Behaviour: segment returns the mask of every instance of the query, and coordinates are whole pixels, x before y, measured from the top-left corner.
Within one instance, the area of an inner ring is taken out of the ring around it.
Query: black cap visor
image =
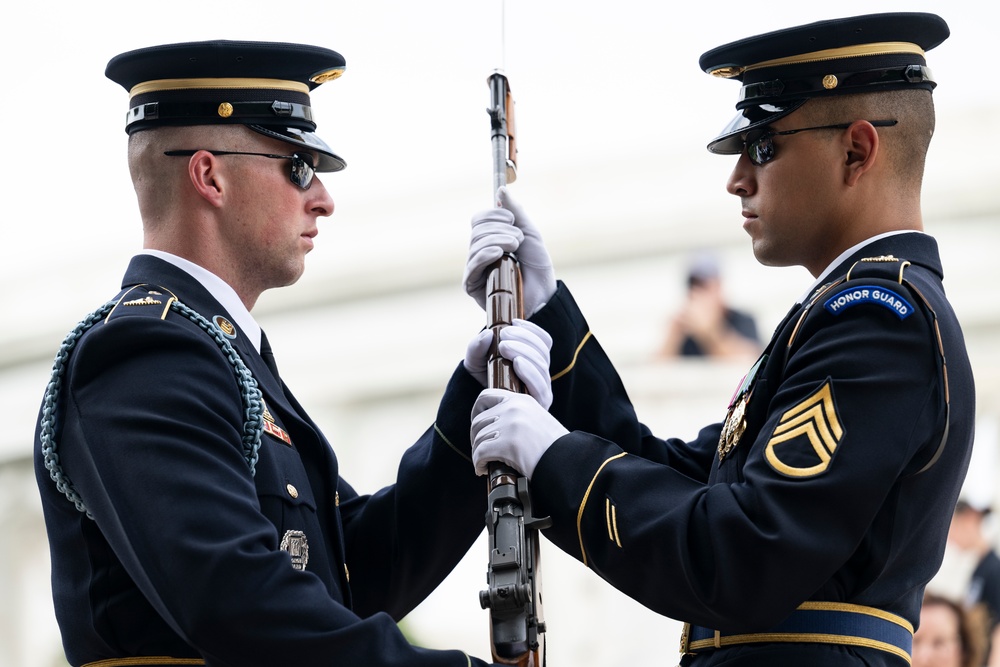
[[[803,105],[807,99],[790,100],[781,106],[768,104],[749,106],[741,110],[730,122],[719,135],[709,143],[707,147],[710,152],[717,154],[732,155],[741,153],[744,147],[743,138],[748,131],[765,126],[791,113]]]
[[[315,133],[292,127],[284,127],[266,126],[253,124],[246,127],[263,135],[318,153],[319,157],[318,161],[314,168],[316,172],[333,172],[343,170],[346,166],[346,162],[332,151],[328,145],[319,137]]]

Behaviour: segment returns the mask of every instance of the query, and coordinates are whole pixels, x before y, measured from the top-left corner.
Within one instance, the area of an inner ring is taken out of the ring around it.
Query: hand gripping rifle
[[[539,529],[550,526],[552,520],[533,516],[527,479],[509,466],[495,462],[489,465],[489,489],[486,519],[489,545],[488,588],[479,594],[482,607],[490,610],[492,655],[495,662],[523,667],[543,667],[545,658],[544,641],[545,624],[543,619],[539,570]],[[514,255],[507,253],[488,268],[486,287],[487,326],[494,332],[488,358],[488,386],[522,393],[526,390],[515,374],[511,362],[500,356],[498,348],[500,330],[523,316],[520,269]],[[506,76],[497,70],[489,78],[492,105],[488,110],[491,119],[492,135],[494,191],[516,178],[516,153],[513,124],[513,101]]]

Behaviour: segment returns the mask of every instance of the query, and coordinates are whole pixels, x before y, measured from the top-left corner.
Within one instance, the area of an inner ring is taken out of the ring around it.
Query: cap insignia
[[[736,77],[740,75],[745,71],[743,67],[729,66],[715,69],[709,72],[709,74],[716,77],[728,79]]]
[[[344,72],[344,68],[332,68],[318,73],[310,77],[310,81],[318,85],[339,78]]]

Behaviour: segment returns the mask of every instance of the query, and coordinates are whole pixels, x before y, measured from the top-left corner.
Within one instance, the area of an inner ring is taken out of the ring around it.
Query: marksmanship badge
[[[297,530],[288,530],[285,533],[280,544],[280,549],[290,554],[292,567],[297,570],[304,571],[308,562],[309,549],[307,538],[304,532]]]

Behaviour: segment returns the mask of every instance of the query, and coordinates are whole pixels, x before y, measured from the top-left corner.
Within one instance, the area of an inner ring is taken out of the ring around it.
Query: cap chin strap
[[[277,119],[291,123],[303,123],[314,129],[315,127],[310,106],[286,101],[277,100],[273,101],[218,102],[214,101],[188,102],[155,101],[134,106],[127,112],[126,131],[130,132],[140,128],[138,124],[153,122],[168,125],[172,122],[179,125],[213,124],[230,122],[246,124],[247,120],[256,119],[273,122]]]
[[[775,99],[783,96],[796,97],[816,97],[835,90],[849,90],[853,92],[865,92],[865,88],[876,87],[882,89],[893,86],[910,87],[922,85],[933,88],[936,84],[929,67],[922,65],[906,65],[906,66],[824,74],[800,78],[770,80],[747,84],[742,87],[738,104],[753,104],[756,99],[766,98],[773,103]]]

